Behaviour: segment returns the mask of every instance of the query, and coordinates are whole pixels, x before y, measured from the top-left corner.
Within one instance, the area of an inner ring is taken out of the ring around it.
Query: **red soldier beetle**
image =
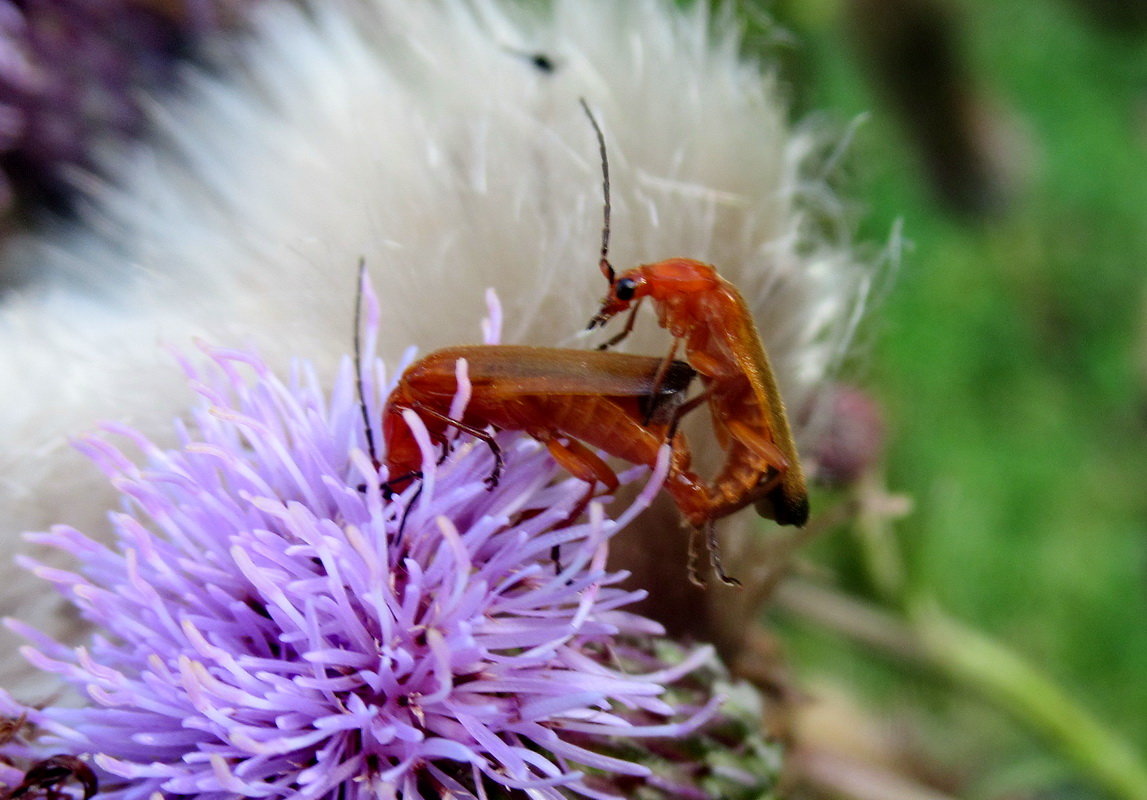
[[[666,366],[661,358],[589,351],[506,345],[450,347],[434,352],[410,365],[401,376],[382,413],[389,489],[420,476],[423,455],[402,412],[410,408],[420,417],[433,442],[446,446],[448,429],[457,429],[481,439],[490,446],[496,463],[486,483],[493,489],[502,468],[501,452],[486,428],[522,431],[545,445],[558,464],[590,486],[587,502],[598,482],[609,492],[618,486],[616,474],[591,447],[630,463],[654,466],[696,372],[680,360]],[[679,504],[694,506],[706,501],[705,487],[689,469],[691,457],[683,437],[673,437],[669,476],[664,486]],[[459,419],[450,417],[450,408],[458,391],[457,362],[464,359],[472,394]]]
[[[753,502],[759,514],[783,525],[804,526],[809,512],[805,483],[785,412],[767,356],[743,299],[732,284],[720,277],[712,266],[694,260],[679,258],[636,267],[615,278],[610,270],[611,288],[591,326],[602,325],[613,316],[628,309],[631,313],[622,331],[603,346],[613,346],[629,333],[642,299],[651,298],[661,325],[675,338],[666,361],[672,360],[680,343],[684,342],[685,360],[696,370],[706,390],[681,408],[682,414],[703,400],[708,402],[716,435],[728,457],[713,484],[709,517],[714,519],[730,514]]]
[[[683,343],[685,360],[696,370],[705,388],[701,394],[678,408],[678,417],[707,402],[716,438],[725,453],[725,463],[709,488],[708,502],[702,507],[680,509],[693,527],[707,529],[712,564],[724,581],[730,581],[721,571],[713,522],[752,503],[760,515],[784,525],[804,526],[809,514],[807,490],[785,411],[768,358],[748,307],[735,287],[719,275],[712,266],[691,259],[675,258],[631,268],[618,276],[608,259],[610,223],[609,175],[604,136],[587,104],[581,102],[598,138],[603,171],[604,219],[599,266],[609,283],[609,291],[588,327],[602,326],[621,311],[631,311],[622,330],[598,348],[604,350],[622,341],[633,329],[638,309],[646,297],[653,303],[660,325],[672,335],[674,341],[662,363],[668,366]]]

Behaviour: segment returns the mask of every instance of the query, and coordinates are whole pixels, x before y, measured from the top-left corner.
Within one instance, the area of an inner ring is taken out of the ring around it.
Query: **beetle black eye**
[[[632,300],[635,295],[636,287],[636,282],[630,278],[625,278],[618,281],[614,288],[614,294],[617,299],[623,301],[627,301]]]

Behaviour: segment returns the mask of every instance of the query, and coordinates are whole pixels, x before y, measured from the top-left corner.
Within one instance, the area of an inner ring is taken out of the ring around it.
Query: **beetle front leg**
[[[658,396],[663,385],[664,381],[669,369],[673,362],[679,345],[679,340],[675,338],[666,356],[659,365],[658,369],[654,376],[653,383],[650,395],[654,397]],[[651,404],[644,417],[642,425],[648,427],[656,411],[656,405]]]
[[[489,447],[495,462],[493,470],[485,480],[487,491],[491,491],[499,484],[501,474],[504,468],[504,461],[501,449],[491,434],[485,431],[459,421],[426,406],[420,406],[414,409],[416,413],[434,418],[449,426],[480,440]]]
[[[600,345],[595,349],[601,351],[607,350],[623,341],[631,332],[635,325],[636,315],[641,305],[643,297],[634,303],[627,318],[623,329],[617,334]]]
[[[682,404],[674,410],[674,414],[669,426],[666,439],[671,442],[677,434],[681,420],[689,413],[708,401],[712,393],[711,387],[708,387],[698,395]]]

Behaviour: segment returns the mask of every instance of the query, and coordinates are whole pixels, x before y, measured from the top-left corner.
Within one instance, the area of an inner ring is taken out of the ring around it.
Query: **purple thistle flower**
[[[531,796],[536,798],[611,797],[610,778],[643,779],[649,767],[610,754],[612,740],[687,735],[714,716],[720,697],[675,706],[665,701],[666,686],[710,658],[705,647],[671,667],[652,656],[660,625],[621,609],[644,594],[615,586],[625,575],[604,572],[607,541],[651,500],[665,474],[664,462],[631,508],[611,522],[595,502],[585,523],[566,522],[587,487],[561,473],[541,446],[521,434],[500,434],[507,467],[496,489],[485,489],[492,458],[484,444],[459,441],[444,462],[423,434],[424,479],[392,500],[384,500],[384,476],[368,453],[353,366],[345,360],[329,398],[311,368],[297,364],[283,383],[257,357],[237,351],[208,350],[214,369],[184,368],[206,403],[180,431],[181,448],[166,451],[126,427],[109,427],[142,453],[142,466],[103,439],[79,445],[125,495],[124,511],[111,515],[117,541],[108,547],[65,525],[29,538],[68,551],[82,564],[77,574],[29,562],[27,566],[55,585],[97,629],[88,644],[73,649],[17,621],[7,623],[34,644],[21,650],[34,665],[73,686],[86,700],[80,708],[23,709],[2,698],[0,713],[23,711],[41,734],[22,758],[48,753],[89,754],[107,798],[198,797],[398,798]],[[387,380],[369,352],[363,392],[372,426],[379,420]],[[368,342],[377,326],[377,308],[369,295]],[[561,569],[548,557],[554,545],[561,545]],[[633,468],[619,477],[630,482],[645,471]]]

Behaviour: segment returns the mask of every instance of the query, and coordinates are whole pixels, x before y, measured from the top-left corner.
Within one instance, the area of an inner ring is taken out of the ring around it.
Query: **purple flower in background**
[[[0,182],[0,207],[10,205],[14,189],[24,196],[58,200],[66,193],[62,174],[69,165],[91,167],[92,150],[101,142],[137,135],[144,125],[140,97],[170,84],[178,58],[189,51],[196,35],[219,27],[225,20],[237,18],[226,8],[248,0],[0,0],[0,160],[5,174]]]
[[[885,425],[881,409],[876,399],[857,386],[846,384],[838,384],[825,390],[825,422],[818,430],[819,434],[811,450],[810,463],[815,480],[822,485],[841,487],[855,483],[882,458],[885,444]]]
[[[650,768],[616,755],[636,737],[674,737],[692,733],[715,713],[719,699],[709,691],[688,693],[688,703],[667,703],[665,687],[710,658],[703,648],[671,667],[653,655],[659,625],[620,609],[642,593],[623,590],[604,568],[607,540],[650,501],[664,475],[664,466],[620,519],[607,521],[595,503],[585,523],[565,521],[587,488],[559,471],[543,448],[524,435],[501,434],[507,467],[495,490],[485,489],[492,459],[484,444],[459,441],[443,463],[424,436],[424,479],[392,500],[384,499],[383,475],[369,456],[353,367],[346,361],[329,397],[305,364],[281,382],[258,358],[241,352],[213,350],[211,370],[186,369],[206,404],[180,432],[181,448],[167,452],[127,428],[112,428],[142,454],[142,466],[102,439],[81,445],[124,495],[125,508],[112,516],[117,541],[108,547],[67,526],[31,537],[74,554],[81,566],[78,575],[32,563],[98,630],[84,647],[67,647],[16,621],[8,623],[34,643],[22,651],[39,669],[59,675],[84,698],[81,708],[24,709],[38,736],[16,755],[24,759],[59,753],[89,756],[105,797],[127,800],[154,796],[348,798],[507,797],[617,797],[619,780],[641,783]],[[370,355],[363,385],[369,420],[377,423],[385,396],[382,367]],[[555,544],[561,547],[560,570],[549,557]],[[620,477],[629,482],[646,471],[634,468]],[[367,340],[378,318],[372,303]]]

